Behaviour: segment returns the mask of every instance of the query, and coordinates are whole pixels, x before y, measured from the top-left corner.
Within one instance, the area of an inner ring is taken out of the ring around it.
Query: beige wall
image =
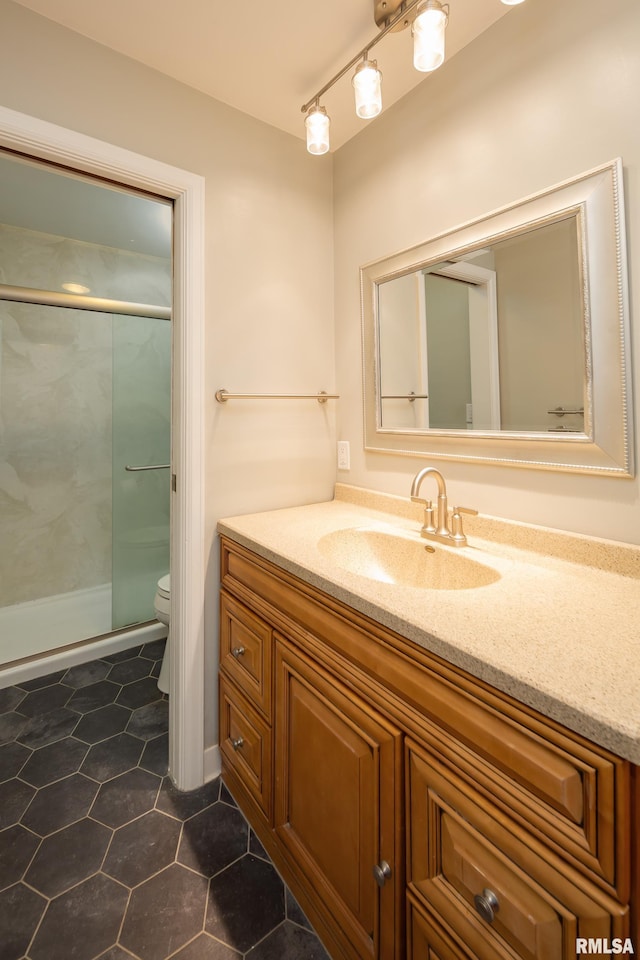
[[[640,387],[640,257],[640,125],[638,121],[640,6],[636,0],[612,0],[603,7],[599,0],[529,0],[501,20],[336,153],[334,170],[336,329],[338,388],[341,394],[339,435],[351,442],[351,472],[343,478],[357,485],[408,496],[412,476],[425,460],[363,452],[358,266],[409,246],[620,156],[624,160],[633,332],[635,381]],[[440,461],[455,500],[486,513],[640,544],[639,480],[608,479]]]
[[[206,548],[209,553],[205,622],[207,669],[215,686],[217,599],[216,521],[220,516],[331,498],[335,474],[335,406],[311,404],[216,405],[213,392],[220,387],[241,392],[304,392],[334,389],[332,258],[332,159],[310,157],[300,141],[48,21],[7,0],[0,0],[0,104],[81,132],[202,175],[206,181],[206,434],[207,467]],[[206,743],[215,739],[215,722],[208,699]]]

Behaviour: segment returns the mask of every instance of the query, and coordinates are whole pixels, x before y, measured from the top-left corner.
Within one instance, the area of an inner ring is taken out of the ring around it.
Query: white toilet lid
[[[169,598],[170,596],[170,574],[168,574],[159,579],[157,586],[157,592],[162,596]]]

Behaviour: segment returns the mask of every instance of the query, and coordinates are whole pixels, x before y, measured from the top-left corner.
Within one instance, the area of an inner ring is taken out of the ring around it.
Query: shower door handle
[[[166,469],[170,469],[170,464],[162,464],[158,465],[138,466],[125,465],[125,470],[131,472],[135,472],[153,470]]]

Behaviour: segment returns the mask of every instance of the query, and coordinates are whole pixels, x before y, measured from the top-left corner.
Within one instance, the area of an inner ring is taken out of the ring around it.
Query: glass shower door
[[[111,632],[111,510],[112,332],[110,315],[0,299],[0,665],[48,653],[53,649]]]
[[[158,579],[169,572],[170,489],[171,353],[171,323],[165,320],[113,315],[113,429],[112,576],[112,630],[154,618],[154,599]]]

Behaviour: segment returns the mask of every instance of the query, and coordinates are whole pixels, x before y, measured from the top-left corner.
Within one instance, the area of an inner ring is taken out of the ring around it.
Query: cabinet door
[[[338,938],[345,957],[387,960],[400,956],[403,946],[399,900],[404,877],[399,836],[401,811],[401,734],[353,694],[281,638],[276,638],[275,831],[302,886],[312,891],[319,910]],[[374,875],[374,867],[384,868],[389,864],[388,878],[378,871],[381,887]]]

